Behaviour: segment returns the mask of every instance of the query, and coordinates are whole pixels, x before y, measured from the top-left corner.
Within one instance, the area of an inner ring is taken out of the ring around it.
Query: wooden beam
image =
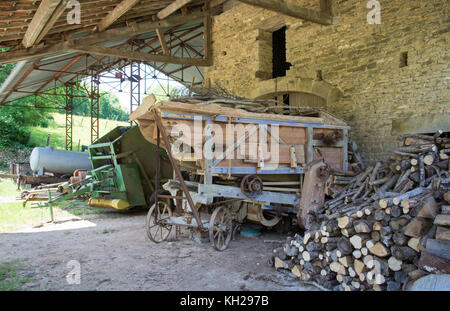
[[[211,66],[211,62],[207,59],[195,58],[185,58],[165,55],[155,54],[151,54],[140,52],[124,50],[116,48],[103,47],[97,46],[74,46],[69,49],[76,52],[92,54],[115,57],[121,58],[125,58],[129,60],[141,61],[146,62],[158,62],[167,63],[188,65],[199,66]]]
[[[97,28],[99,32],[103,32],[105,30],[124,14],[127,12],[135,5],[140,1],[138,0],[124,0],[116,6],[113,11],[112,11],[103,19],[98,23]]]
[[[27,50],[25,49],[0,53],[0,65],[16,62],[29,59],[51,55],[68,51],[69,46],[76,46],[95,45],[99,43],[129,38],[153,31],[158,28],[163,28],[181,25],[201,19],[209,14],[206,12],[198,12],[183,16],[178,16],[170,17],[162,21],[148,22],[137,24],[136,30],[128,27],[107,30],[101,33],[96,33],[73,40],[40,47],[33,47]]]
[[[167,18],[169,16],[179,9],[180,9],[186,5],[193,1],[194,0],[176,0],[158,13],[157,16],[160,20]]]
[[[297,18],[324,25],[332,25],[332,20],[331,15],[326,14],[321,11],[317,11],[301,7],[293,4],[287,3],[283,0],[238,0],[241,2],[273,11]]]
[[[25,48],[28,48],[36,44],[38,37],[42,37],[46,34],[44,31],[46,28],[47,32],[50,28],[46,27],[47,23],[50,21],[52,16],[55,12],[58,6],[62,0],[42,0],[39,7],[34,15],[32,20],[28,26],[27,30],[23,38],[22,43]]]
[[[63,0],[57,7],[49,20],[39,35],[35,43],[36,44],[37,44],[41,41],[54,25],[58,20],[65,10],[68,2],[70,0]]]
[[[321,13],[322,13],[329,16],[333,16],[332,7],[332,0],[320,0],[320,9]]]
[[[162,32],[161,28],[157,28],[156,31],[158,38],[161,44],[161,45],[164,55],[169,55],[169,51],[165,38],[163,31]]]

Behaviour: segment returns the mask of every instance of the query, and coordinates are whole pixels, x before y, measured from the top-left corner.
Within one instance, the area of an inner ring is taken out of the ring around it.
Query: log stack
[[[450,273],[450,181],[448,151],[450,139],[441,137],[442,131],[433,136],[423,135],[404,135],[399,137],[404,143],[389,160],[367,167],[355,176],[346,172],[335,172],[334,180],[338,180],[342,190],[332,192],[332,198],[326,201],[319,211],[312,215],[316,219],[315,224],[301,236],[288,237],[284,245],[274,250],[272,261],[277,269],[288,269],[296,276],[305,281],[313,281],[329,289],[350,291],[365,290],[383,290],[394,291],[403,289],[410,282],[430,273]]]

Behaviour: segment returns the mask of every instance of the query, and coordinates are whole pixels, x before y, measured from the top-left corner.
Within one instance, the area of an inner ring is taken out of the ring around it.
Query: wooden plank
[[[441,227],[437,227],[436,234],[436,239],[439,240],[443,240],[450,241],[450,230],[449,228]]]
[[[65,10],[68,2],[70,0],[63,0],[57,7],[49,20],[37,38],[35,44],[38,44],[53,27]]]
[[[125,59],[131,60],[149,62],[158,62],[176,64],[190,65],[197,66],[211,66],[211,62],[209,60],[197,58],[188,58],[171,56],[167,55],[149,54],[141,52],[132,51],[115,48],[104,47],[98,46],[74,46],[69,49],[76,52],[77,52],[122,58],[127,58]]]
[[[434,224],[438,225],[439,226],[450,227],[450,215],[446,215],[442,214],[441,215],[437,215],[435,219]]]
[[[140,1],[138,0],[124,0],[116,6],[107,16],[98,23],[97,28],[99,32],[103,32],[105,30],[111,25],[119,18],[127,12]]]
[[[204,19],[204,57],[207,59],[212,59],[212,41],[211,36],[212,28],[211,17],[207,15]]]
[[[302,123],[311,123],[324,124],[324,120],[321,118],[308,117],[272,114],[247,112],[246,110],[224,107],[214,104],[198,106],[186,103],[165,101],[160,101],[155,107],[164,112],[171,112],[185,114],[207,115],[224,116],[242,118],[246,118],[275,121],[288,121]],[[284,127],[289,125],[283,124]]]
[[[192,2],[194,0],[176,0],[158,13],[157,16],[160,20],[167,18],[169,16],[186,5]]]
[[[342,156],[343,160],[343,164],[342,169],[344,170],[348,170],[348,129],[344,129],[343,132],[343,148],[342,152],[343,154]]]
[[[307,129],[307,148],[306,155],[307,153],[306,159],[307,163],[309,163],[313,161],[314,157],[314,151],[313,146],[314,142],[313,135],[313,128],[309,127]]]
[[[421,256],[419,262],[419,268],[430,273],[441,274],[449,274],[450,272],[450,261],[446,259],[433,254],[429,253],[425,251],[421,253]]]
[[[429,239],[428,238],[426,245],[426,250],[427,252],[449,260],[450,260],[450,241],[441,240]]]
[[[61,2],[61,0],[43,0],[40,5],[33,17],[32,21],[31,21],[23,38],[22,44],[25,48],[29,48],[37,43],[37,39],[43,31],[47,23],[50,19],[54,13],[57,7]]]
[[[283,0],[238,0],[241,2],[273,11],[297,18],[324,25],[332,25],[332,20],[331,16],[327,15],[322,11],[317,11],[301,7],[292,3],[288,3]]]
[[[169,51],[165,38],[163,31],[162,32],[161,28],[157,28],[156,31],[158,38],[161,44],[161,45],[164,55],[168,55],[170,54]]]

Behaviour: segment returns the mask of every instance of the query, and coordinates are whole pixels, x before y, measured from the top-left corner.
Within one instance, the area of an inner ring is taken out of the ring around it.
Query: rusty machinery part
[[[168,223],[168,221],[172,215],[172,210],[170,206],[167,202],[162,201],[158,201],[158,204],[153,204],[149,211],[147,215],[146,222],[146,231],[149,238],[152,242],[159,243],[165,241],[170,235],[172,231],[173,225]]]
[[[210,241],[212,245],[216,250],[221,251],[225,250],[228,246],[231,240],[233,232],[233,219],[231,214],[228,208],[224,206],[219,206],[221,207],[216,208],[211,216],[210,220],[209,229],[209,235]]]
[[[248,203],[247,206],[247,220],[254,223],[260,224],[266,227],[272,227],[278,224],[281,219],[281,217],[277,214],[278,213],[274,210],[263,209],[263,206],[259,204]]]
[[[328,165],[322,160],[316,160],[308,164],[304,179],[299,209],[297,215],[297,220],[300,227],[309,230],[318,225],[317,221],[313,215],[322,205],[325,199],[325,188],[328,175]]]
[[[240,187],[243,194],[250,198],[254,198],[261,194],[263,190],[263,183],[260,177],[256,175],[247,175],[242,179]]]

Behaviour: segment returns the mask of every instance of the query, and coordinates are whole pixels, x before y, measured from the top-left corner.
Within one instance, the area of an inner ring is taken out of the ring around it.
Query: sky
[[[145,89],[150,90],[156,87],[161,86],[166,90],[168,88],[184,88],[184,86],[158,71],[147,65],[145,71],[141,68],[141,74],[142,78],[140,82],[141,86],[141,103],[144,97],[148,96],[150,92],[145,93]],[[114,77],[115,73],[108,73],[100,78],[100,89],[118,97],[121,105],[125,111],[129,112],[130,108],[130,81],[125,81],[120,84],[120,79]],[[130,71],[129,65],[123,69],[127,73],[131,72]],[[144,80],[144,73],[146,73],[147,78]],[[157,79],[152,78],[154,75]],[[163,94],[154,94],[157,95],[165,95]]]

